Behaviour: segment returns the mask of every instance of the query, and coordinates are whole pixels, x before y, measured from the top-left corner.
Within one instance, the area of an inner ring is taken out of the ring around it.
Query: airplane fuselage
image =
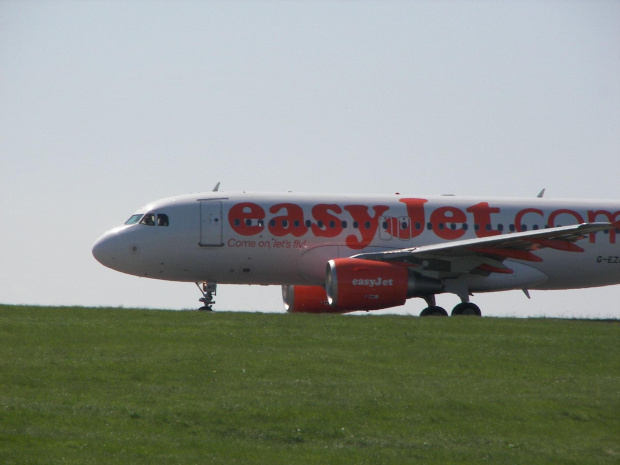
[[[509,277],[498,273],[470,275],[447,269],[429,269],[427,275],[441,279],[453,279],[465,282],[470,293],[509,289],[566,289],[616,284],[620,282],[620,249],[617,223],[620,219],[620,201],[553,200],[540,198],[524,199],[492,199],[444,196],[405,196],[401,195],[363,196],[356,195],[260,194],[212,192],[168,198],[154,202],[138,210],[129,223],[106,232],[95,244],[93,253],[100,262],[113,269],[137,276],[164,280],[229,284],[292,285],[325,286],[326,263],[331,259],[459,241],[481,239],[528,231],[535,231],[585,223],[616,223],[615,228],[590,234],[578,242],[581,251],[569,251],[556,247],[544,247],[536,251],[537,261],[523,260],[521,256],[507,257],[513,269],[525,268]]]

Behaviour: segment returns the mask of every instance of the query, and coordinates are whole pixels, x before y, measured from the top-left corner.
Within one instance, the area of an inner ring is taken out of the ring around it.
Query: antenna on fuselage
[[[537,196],[539,198],[543,198],[544,194],[546,189],[544,187]],[[219,183],[218,184],[219,186]]]
[[[219,181],[215,186],[212,191],[215,192],[217,192],[219,189],[221,183]]]

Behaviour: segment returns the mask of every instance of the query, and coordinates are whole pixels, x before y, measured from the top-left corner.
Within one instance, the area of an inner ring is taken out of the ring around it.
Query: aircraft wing
[[[468,273],[486,275],[493,273],[503,273],[510,274],[514,272],[502,262],[508,259],[535,262],[543,261],[535,252],[544,248],[549,248],[567,252],[584,252],[576,243],[590,234],[615,228],[613,223],[584,223],[577,225],[558,227],[532,231],[518,232],[474,239],[462,240],[389,251],[357,254],[351,257],[361,259],[400,263],[416,268],[423,274],[438,277],[453,277]]]

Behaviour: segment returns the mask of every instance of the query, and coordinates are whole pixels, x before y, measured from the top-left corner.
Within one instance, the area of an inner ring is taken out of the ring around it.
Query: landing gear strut
[[[213,311],[212,307],[215,303],[215,300],[212,298],[216,295],[217,283],[204,282],[200,283],[195,283],[201,292],[203,297],[198,300],[205,305],[198,310]]]

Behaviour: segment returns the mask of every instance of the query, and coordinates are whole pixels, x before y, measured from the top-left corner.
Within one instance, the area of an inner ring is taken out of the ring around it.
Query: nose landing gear
[[[212,307],[215,303],[215,300],[212,298],[216,295],[217,283],[205,282],[199,283],[197,282],[195,283],[201,292],[203,297],[198,300],[204,303],[203,307],[199,308],[199,310],[208,311],[213,311]]]

